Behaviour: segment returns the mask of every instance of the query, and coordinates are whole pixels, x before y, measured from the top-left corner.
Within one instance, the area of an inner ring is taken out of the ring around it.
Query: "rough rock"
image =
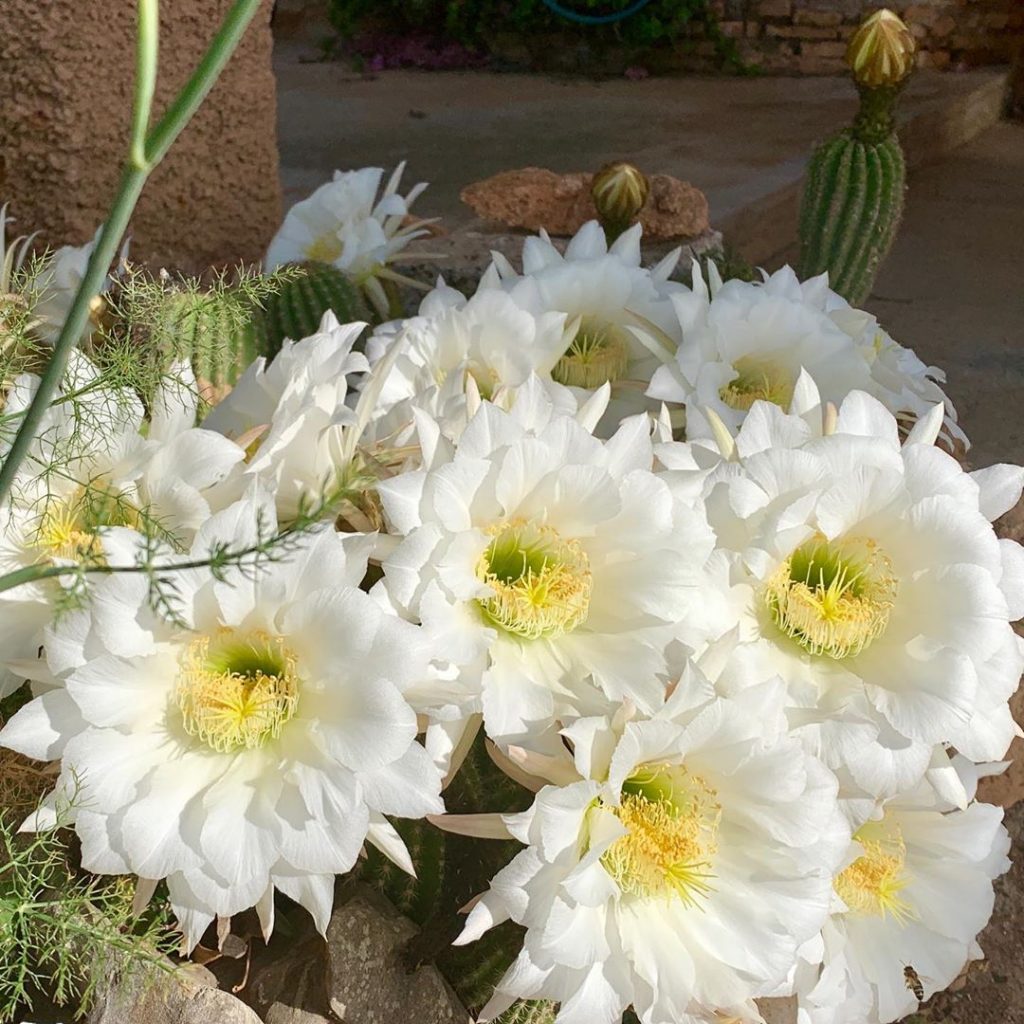
[[[253,963],[248,983],[241,995],[268,1024],[321,1024],[329,1018],[328,997],[325,979],[327,967],[327,949],[323,939],[318,934],[296,942],[294,936],[284,948],[276,939],[266,951],[266,959]]]
[[[214,976],[208,971],[196,965],[188,965],[166,973],[139,973],[111,984],[98,997],[87,1019],[87,1024],[202,1024],[262,1024],[255,1012],[234,996],[217,988]]]
[[[327,983],[331,1012],[347,1024],[467,1024],[470,1016],[435,967],[427,965],[410,972],[401,959],[403,946],[418,933],[416,927],[396,911],[381,897],[363,887],[356,887],[348,900],[335,908],[327,933],[328,953]]]
[[[1002,774],[981,779],[978,788],[978,799],[995,804],[1007,809],[1012,807],[1024,798],[1024,739],[1014,738],[1009,750],[1003,759],[1011,762],[1008,769]],[[1009,701],[1011,713],[1018,724],[1024,723],[1024,688],[1019,688]],[[1017,631],[1024,636],[1024,628],[1018,624]]]
[[[320,1014],[274,1002],[263,1017],[265,1024],[332,1024],[328,1018]]]
[[[764,1024],[796,1024],[798,1004],[796,996],[790,996],[781,998],[768,998],[756,1000],[757,1006],[763,1016]]]
[[[558,174],[542,168],[530,167],[502,172],[462,189],[461,198],[481,218],[514,228],[536,231],[543,227],[552,235],[567,236],[574,234],[583,223],[598,216],[590,192],[593,173]],[[650,193],[640,216],[646,239],[692,238],[709,230],[708,204],[705,195],[693,185],[667,175],[649,175]]]

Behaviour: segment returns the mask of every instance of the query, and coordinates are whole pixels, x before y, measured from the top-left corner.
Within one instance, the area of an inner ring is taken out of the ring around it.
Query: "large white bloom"
[[[243,451],[227,439],[195,428],[195,383],[186,365],[175,365],[154,398],[148,419],[135,393],[106,386],[91,363],[75,351],[58,401],[51,405],[20,469],[0,524],[0,570],[5,571],[102,559],[101,530],[110,526],[139,528],[162,542],[186,547],[231,486],[227,482],[243,457]],[[4,663],[0,692],[16,687],[32,670],[44,626],[49,622],[61,584],[52,579],[27,583],[0,593],[0,629]],[[5,407],[8,414],[20,413],[31,402],[40,381],[28,373],[15,381]]]
[[[608,246],[604,231],[596,220],[583,225],[561,254],[545,233],[524,241],[521,276],[506,260],[496,255],[494,267],[482,279],[481,290],[499,286],[507,291],[518,305],[536,315],[553,311],[564,313],[570,334],[562,356],[552,369],[552,377],[561,384],[590,391],[610,382],[613,397],[599,433],[605,436],[613,431],[623,417],[646,408],[644,395],[659,361],[632,331],[638,326],[645,326],[677,343],[682,339],[670,296],[688,292],[684,285],[668,280],[679,259],[680,250],[675,250],[650,270],[641,265],[641,225],[635,225]]]
[[[804,1024],[887,1024],[916,1010],[919,1002],[914,990],[918,984],[925,999],[950,985],[969,961],[983,956],[975,940],[991,916],[994,899],[992,880],[1007,870],[1010,839],[1001,823],[1003,810],[985,803],[972,803],[963,810],[948,807],[923,785],[886,804],[856,830],[842,870],[836,875],[834,909],[822,935],[823,965],[808,978],[800,998]]]
[[[33,299],[32,313],[36,332],[45,340],[51,343],[56,342],[87,269],[99,232],[99,228],[93,239],[81,246],[63,246],[48,254],[38,271],[28,283],[26,289]],[[127,257],[128,245],[127,240],[122,247],[121,259]],[[104,281],[102,290],[106,290],[110,282],[109,275]],[[90,333],[93,327],[87,326],[85,333]]]
[[[60,621],[45,637],[46,656],[57,685],[21,710],[0,734],[2,743],[32,758],[61,761],[61,779],[34,827],[47,827],[62,801],[68,801],[87,870],[136,874],[150,883],[163,878],[191,949],[214,916],[226,917],[255,905],[269,934],[275,887],[308,907],[321,931],[328,923],[335,875],[350,869],[366,839],[411,871],[408,853],[384,814],[414,817],[441,810],[439,774],[417,738],[416,713],[404,696],[425,664],[417,629],[400,620],[357,588],[365,573],[370,538],[343,539],[328,527],[297,541],[288,555],[260,572],[230,571],[220,580],[207,571],[175,573],[177,626],[150,611],[146,579],[132,573],[100,582],[89,607]],[[248,500],[219,513],[203,528],[191,555],[200,559],[217,543],[243,547],[257,538],[257,506]],[[131,562],[141,537],[116,529],[104,537],[112,562]],[[272,521],[272,509],[261,507],[264,530]]]
[[[575,418],[556,413],[539,383],[521,390],[510,414],[485,401],[467,426],[455,451],[442,439],[429,437],[424,445],[425,468],[382,482],[379,489],[390,530],[405,538],[384,561],[384,585],[399,608],[444,634],[438,650],[459,666],[467,687],[482,688],[482,706],[489,736],[507,738],[543,730],[559,710],[596,699],[632,697],[642,708],[657,706],[664,684],[666,645],[680,629],[694,642],[705,633],[713,605],[702,569],[713,543],[702,512],[677,498],[651,470],[653,457],[647,417],[628,419],[608,442],[597,441]]]
[[[482,1017],[491,1019],[517,998],[559,1000],[558,1024],[612,1024],[630,1004],[645,1024],[715,1020],[715,1010],[758,1019],[749,999],[773,991],[793,968],[798,947],[819,932],[828,910],[831,878],[847,845],[849,831],[836,803],[836,779],[795,740],[770,726],[784,694],[780,680],[746,689],[729,700],[714,696],[708,681],[692,668],[652,717],[630,721],[627,709],[612,718],[581,718],[563,732],[574,749],[575,766],[541,758],[558,784],[541,789],[530,811],[503,818],[509,831],[527,847],[494,880],[470,914],[460,942],[468,942],[508,917],[527,927],[523,951],[500,983]]]
[[[692,262],[693,290],[673,294],[682,341],[675,353],[655,374],[648,395],[685,406],[687,438],[709,437],[710,427],[704,410],[711,409],[731,428],[738,427],[755,401],[766,400],[788,409],[802,368],[811,373],[825,400],[838,403],[851,389],[868,389],[870,376],[866,360],[849,335],[804,297],[804,289],[825,282],[820,277],[802,287],[788,266],[757,284],[735,279],[722,283],[713,264],[708,265],[709,283],[704,282],[698,262]]]
[[[895,418],[870,396],[856,392],[844,400],[829,434],[822,435],[819,407],[817,427],[766,402],[755,403],[735,442],[725,443],[731,457],[706,478],[708,513],[721,549],[731,554],[733,583],[746,597],[739,624],[742,638],[752,644],[749,654],[788,681],[792,703],[805,710],[793,721],[833,769],[844,765],[867,793],[887,796],[914,784],[931,762],[933,744],[950,743],[974,761],[999,760],[1016,732],[1006,701],[1018,685],[1023,665],[1021,643],[1009,625],[1024,613],[1024,554],[1015,542],[997,539],[989,524],[1019,499],[1024,473],[1020,467],[996,466],[969,474],[934,443],[942,422],[942,406],[936,406],[901,446]],[[661,456],[672,464],[672,445]]]
[[[518,307],[511,297],[496,289],[481,290],[468,299],[442,283],[425,298],[416,317],[384,325],[370,339],[366,349],[371,362],[376,363],[396,344],[402,348],[384,383],[372,427],[376,437],[400,440],[408,436],[413,420],[413,409],[423,410],[439,421],[446,436],[458,436],[468,419],[475,395],[506,407],[511,404],[516,390],[534,374],[547,378],[569,344],[564,331],[565,315],[554,311],[535,315]]]
[[[239,481],[240,491],[256,478],[274,495],[278,517],[283,523],[292,521],[309,506],[330,497],[344,486],[361,429],[360,415],[346,404],[349,374],[364,373],[369,367],[363,354],[352,350],[365,325],[361,323],[340,325],[331,311],[326,312],[317,333],[298,342],[287,341],[269,364],[262,356],[248,368],[229,394],[211,410],[202,423],[204,429],[228,436],[247,451],[247,461]],[[367,404],[372,404],[376,395],[375,388],[367,386]]]
[[[423,234],[423,221],[406,223],[412,204],[427,186],[423,183],[416,185],[404,198],[397,191],[404,166],[402,162],[385,185],[381,198],[377,198],[384,171],[380,168],[366,168],[347,172],[335,171],[333,178],[289,210],[280,229],[270,244],[264,266],[268,272],[286,263],[310,260],[333,264],[367,289],[368,293],[382,311],[386,310],[387,302],[375,277],[409,242]]]
[[[654,377],[649,396],[685,406],[688,439],[710,436],[710,425],[703,410],[712,409],[730,428],[737,428],[755,400],[769,401],[788,409],[802,369],[810,373],[825,400],[838,404],[854,389],[872,394],[903,421],[907,430],[937,403],[945,405],[944,438],[967,442],[956,421],[956,412],[940,386],[943,371],[925,365],[914,353],[895,342],[870,314],[853,308],[829,288],[826,274],[801,283],[788,266],[756,283],[733,280],[722,283],[713,264],[708,263],[708,282],[704,281],[699,265],[693,262],[693,292],[679,292],[673,297],[683,341]]]
[[[957,422],[957,412],[940,385],[946,382],[945,374],[940,368],[926,365],[913,350],[900,345],[883,329],[872,314],[855,308],[827,286],[827,277],[823,275],[799,285],[801,296],[806,303],[822,311],[841,329],[851,337],[867,361],[872,381],[865,389],[883,403],[909,429],[917,419],[929,413],[936,403],[944,407],[943,437],[948,442],[957,441],[969,448],[967,437]],[[791,293],[796,291],[791,278],[788,284]]]

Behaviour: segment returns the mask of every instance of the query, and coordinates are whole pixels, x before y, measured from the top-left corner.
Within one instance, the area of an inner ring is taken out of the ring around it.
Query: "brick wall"
[[[881,5],[864,0],[712,0],[723,31],[735,40],[743,60],[761,65],[768,72],[822,74],[845,71],[843,60],[847,40],[864,15]],[[905,19],[918,40],[920,66],[939,69],[1010,63],[1024,44],[1024,0],[898,0],[890,5]],[[710,57],[710,43],[698,43],[695,57]]]

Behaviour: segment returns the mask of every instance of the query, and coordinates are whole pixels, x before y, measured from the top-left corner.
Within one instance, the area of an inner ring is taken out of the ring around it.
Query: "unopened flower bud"
[[[905,23],[894,13],[887,9],[881,9],[869,16],[861,25],[851,39],[846,54],[846,60],[852,71],[855,80],[859,85],[872,88],[897,86],[907,78],[914,67],[916,44],[913,36]]]
[[[611,228],[617,235],[638,216],[648,198],[649,186],[647,178],[634,165],[620,162],[608,164],[596,173],[592,182],[592,195],[600,220],[607,230]]]

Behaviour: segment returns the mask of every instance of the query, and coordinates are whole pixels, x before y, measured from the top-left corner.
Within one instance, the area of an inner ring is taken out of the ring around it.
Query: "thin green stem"
[[[110,213],[101,230],[87,267],[36,393],[0,470],[0,502],[4,501],[12,490],[18,469],[30,447],[62,379],[71,351],[86,328],[91,300],[101,291],[104,280],[115,257],[148,175],[160,161],[206,97],[259,7],[262,0],[236,0],[194,73],[147,138],[143,155],[135,152],[135,136],[149,116],[157,52],[157,0],[140,0],[138,63],[140,81],[136,83],[132,150]]]
[[[135,574],[152,572],[160,574],[211,567],[211,557],[205,557],[149,566],[145,564],[121,565],[115,566],[100,564],[84,566],[80,564],[58,565],[31,565],[0,576],[0,593],[24,584],[63,576],[84,574],[97,575]],[[230,551],[225,558],[232,563],[264,552],[267,544],[255,544],[248,547]]]
[[[129,166],[123,173],[120,187],[109,217],[102,227],[83,278],[35,394],[0,470],[0,502],[7,498],[13,487],[17,471],[37,434],[42,421],[59,386],[72,350],[86,328],[91,300],[100,293],[105,278],[114,259],[147,176],[145,171]]]
[[[189,80],[150,133],[146,143],[146,156],[154,167],[160,161],[204,100],[239,43],[249,24],[259,8],[262,0],[235,0],[203,58]]]
[[[156,84],[159,42],[159,0],[138,0],[138,35],[135,92],[130,149],[131,164],[137,169],[147,171],[151,168],[146,152],[146,142]]]

